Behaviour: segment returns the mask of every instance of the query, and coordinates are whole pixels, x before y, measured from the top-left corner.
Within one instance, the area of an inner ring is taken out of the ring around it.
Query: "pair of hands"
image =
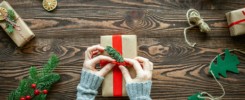
[[[127,68],[125,68],[125,66],[120,65],[119,67],[121,71],[126,82],[127,83],[144,82],[151,80],[152,77],[153,63],[148,60],[148,59],[141,57],[137,57],[133,59],[125,58],[124,57],[124,61],[132,65],[133,67],[136,71],[136,76],[133,80],[131,77]],[[85,60],[83,66],[83,70],[87,71],[99,76],[104,77],[114,66],[114,64],[110,63],[106,65],[100,70],[95,69],[96,64],[97,64],[102,60],[110,62],[115,61],[115,60],[110,57],[102,55],[97,56],[93,58],[93,53],[104,51],[105,48],[99,45],[93,45],[95,46],[88,47],[86,51],[85,52]],[[140,66],[143,65],[143,68]]]

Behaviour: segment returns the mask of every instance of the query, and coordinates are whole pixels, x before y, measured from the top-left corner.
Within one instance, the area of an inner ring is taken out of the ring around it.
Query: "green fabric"
[[[202,95],[199,93],[197,93],[193,95],[188,97],[188,100],[203,100],[205,99],[199,98],[197,97]]]
[[[211,64],[211,67],[209,71],[210,72],[212,71],[215,77],[219,79],[219,74],[226,78],[227,77],[226,72],[227,71],[229,71],[235,73],[239,73],[238,68],[237,70],[237,65],[240,63],[236,55],[231,55],[228,49],[225,50],[225,56],[223,61],[220,55],[218,55],[217,59],[217,63],[216,65],[213,61]]]

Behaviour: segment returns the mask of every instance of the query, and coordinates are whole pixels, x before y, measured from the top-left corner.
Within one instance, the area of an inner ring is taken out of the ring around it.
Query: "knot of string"
[[[186,33],[187,30],[196,26],[197,26],[199,27],[201,32],[209,32],[211,30],[207,23],[206,24],[202,18],[201,18],[200,14],[197,10],[193,9],[189,9],[186,14],[187,20],[190,26],[184,29],[184,37],[186,42],[189,46],[193,47],[197,44],[196,43],[192,43],[188,41]]]

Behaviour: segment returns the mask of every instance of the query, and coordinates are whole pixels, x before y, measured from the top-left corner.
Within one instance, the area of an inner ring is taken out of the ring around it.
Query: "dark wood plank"
[[[17,48],[8,36],[0,29],[0,96],[5,100],[9,92],[17,87],[20,80],[28,74],[28,68],[33,65],[39,68],[44,64],[52,53],[57,54],[61,60],[59,66],[54,72],[60,73],[62,77],[59,83],[54,85],[48,97],[49,100],[66,100],[75,99],[76,95],[76,86],[80,79],[80,74],[84,57],[84,52],[86,48],[92,45],[99,44],[100,35],[111,35],[116,33],[129,34],[136,34],[138,38],[138,55],[148,58],[154,63],[153,82],[151,97],[156,100],[162,99],[173,100],[177,99],[180,100],[185,99],[194,93],[202,91],[206,91],[218,96],[222,93],[219,87],[212,77],[208,72],[208,66],[210,61],[225,48],[245,50],[245,43],[244,36],[234,37],[230,37],[225,16],[226,12],[244,7],[245,0],[161,0],[69,0],[59,0],[58,8],[53,12],[46,12],[41,6],[41,0],[27,0],[23,1],[15,0],[8,0],[15,9],[37,36],[22,48]],[[235,52],[238,56],[241,63],[238,67],[240,72],[239,74],[228,73],[228,78],[221,78],[219,81],[223,84],[226,91],[226,95],[223,99],[242,100],[245,98],[245,61],[244,54]],[[190,41],[199,43],[195,48],[191,48],[184,42],[183,33],[183,29],[188,26],[185,16],[186,11],[190,8],[198,9],[205,20],[212,28],[211,33],[200,33],[197,27],[187,32]],[[128,97],[120,98],[105,98],[101,96],[101,89],[99,89],[99,93],[96,100],[105,100],[109,99],[122,100],[128,100]]]

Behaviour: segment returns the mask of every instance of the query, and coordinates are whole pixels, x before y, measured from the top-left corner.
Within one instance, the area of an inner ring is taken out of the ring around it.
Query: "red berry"
[[[31,98],[30,94],[29,96],[28,94],[26,97],[27,100],[30,100]]]
[[[39,90],[35,89],[37,90],[34,90],[34,94],[37,95],[41,94],[40,93]]]
[[[45,89],[44,91],[43,89],[43,94],[47,94],[48,92],[49,91]]]
[[[34,90],[36,88],[36,84],[32,84],[31,86]]]
[[[20,100],[26,100],[25,97],[21,97]]]

